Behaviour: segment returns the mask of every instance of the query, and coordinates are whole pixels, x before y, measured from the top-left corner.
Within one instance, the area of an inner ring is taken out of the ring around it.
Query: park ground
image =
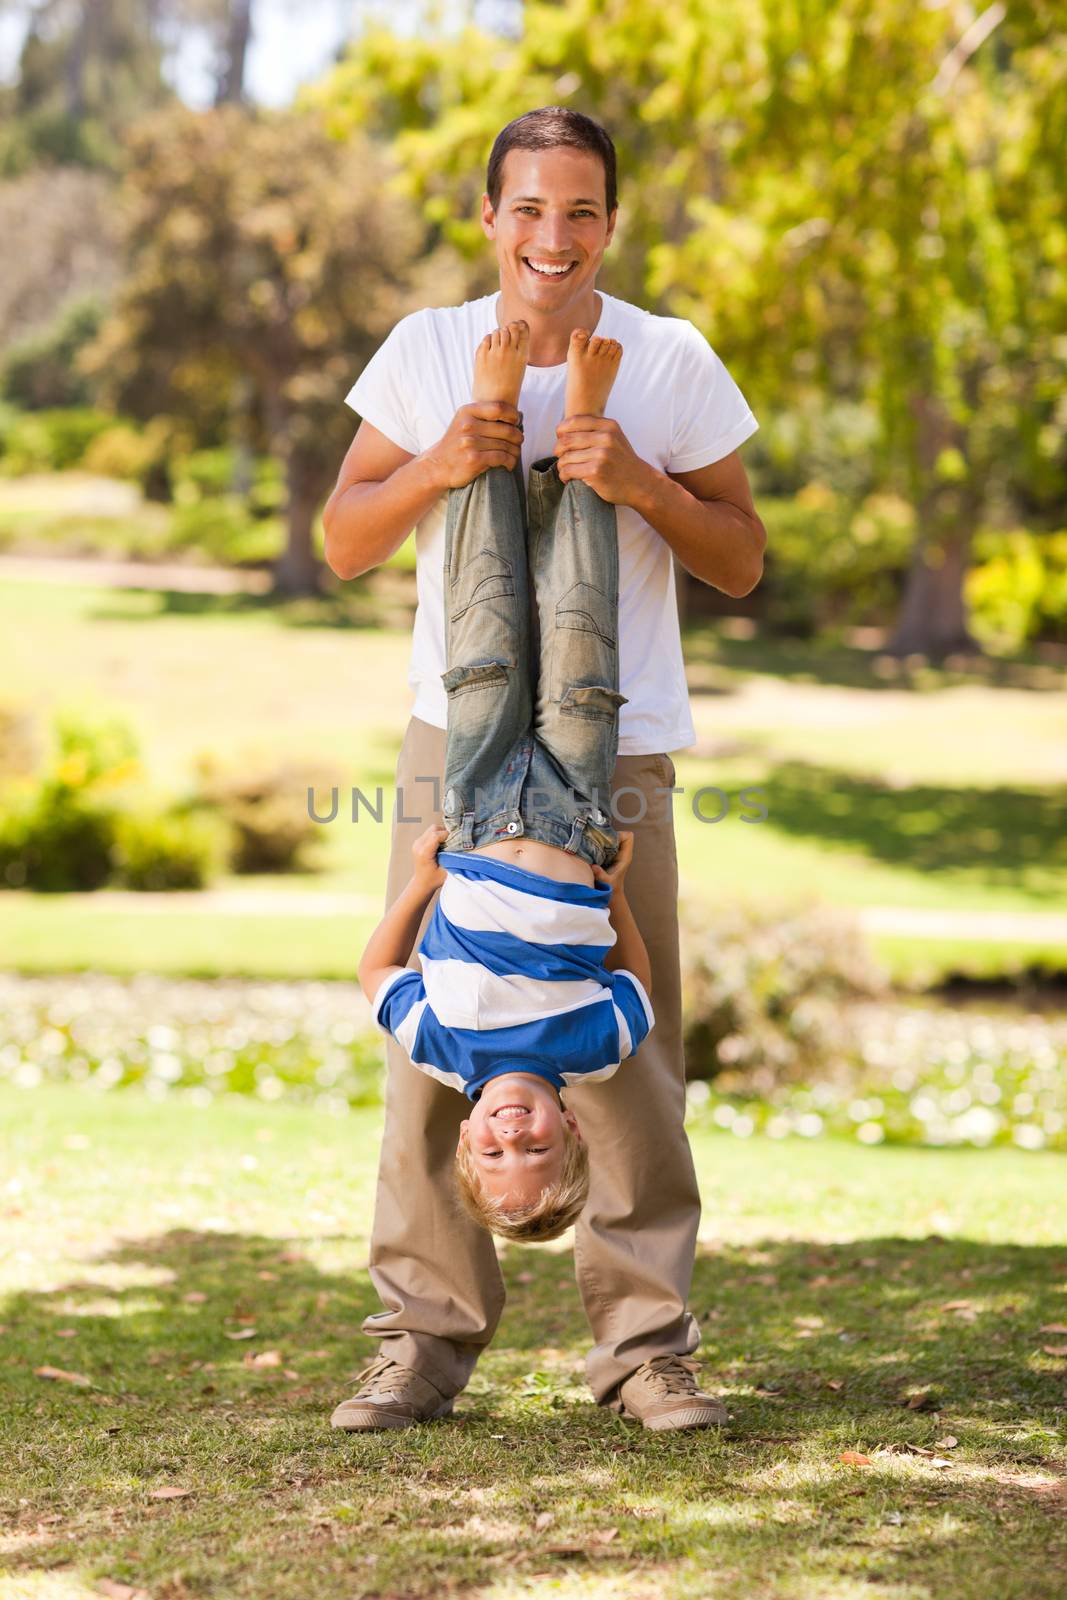
[[[1067,1339],[1067,1242],[1060,1158],[1005,1150],[971,1153],[735,1139],[694,1127],[704,1206],[692,1303],[702,1329],[703,1384],[728,1402],[729,1428],[672,1437],[648,1433],[594,1406],[581,1376],[587,1336],[567,1245],[501,1253],[509,1297],[500,1331],[450,1421],[398,1434],[351,1436],[329,1429],[329,1414],[374,1350],[359,1323],[378,1304],[365,1266],[380,1113],[358,1110],[340,1118],[232,1098],[205,1110],[52,1086],[0,1092],[5,1249],[0,1264],[0,1365],[3,1373],[0,1592],[9,1600],[91,1600],[97,1596],[290,1598],[459,1596],[488,1600],[530,1596],[819,1600],[1054,1600],[1067,1564],[1067,1444],[1063,1432]]]

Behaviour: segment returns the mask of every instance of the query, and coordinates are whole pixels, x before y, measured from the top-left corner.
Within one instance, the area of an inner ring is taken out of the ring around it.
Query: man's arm
[[[709,466],[679,474],[663,473],[637,456],[618,423],[610,418],[583,416],[566,419],[557,430],[560,478],[578,478],[611,503],[631,506],[661,535],[690,574],[736,598],[749,594],[762,576],[766,531],[754,507],[747,476],[736,450]]]
[[[345,580],[357,577],[388,559],[405,540],[415,525],[450,487],[461,487],[492,465],[514,466],[521,449],[522,437],[517,408],[498,402],[478,402],[459,408],[442,439],[414,457],[363,419],[343,461],[338,480],[323,510],[326,561],[334,573]]]

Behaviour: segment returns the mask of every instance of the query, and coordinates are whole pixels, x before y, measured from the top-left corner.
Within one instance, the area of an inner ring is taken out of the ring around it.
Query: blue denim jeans
[[[619,847],[610,816],[610,786],[617,756],[619,707],[627,700],[618,691],[618,547],[615,509],[584,483],[560,481],[554,456],[533,464],[525,493],[521,468],[491,467],[466,486],[449,491],[445,539],[445,602],[447,669],[442,677],[448,700],[443,816],[448,832],[444,850],[473,850],[489,843],[526,836],[564,849],[596,865],[611,865]]]

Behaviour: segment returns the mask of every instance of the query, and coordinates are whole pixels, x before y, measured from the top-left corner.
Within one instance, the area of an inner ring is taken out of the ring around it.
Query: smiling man
[[[693,323],[650,314],[595,287],[617,218],[615,149],[601,125],[567,108],[548,107],[519,116],[497,136],[489,160],[481,223],[499,264],[499,291],[456,307],[428,308],[402,319],[346,398],[362,420],[324,513],[327,560],[341,579],[354,578],[384,561],[416,529],[418,603],[409,678],[416,697],[399,756],[387,903],[397,900],[412,872],[411,842],[427,822],[438,821],[446,741],[444,532],[447,495],[489,468],[557,459],[561,480],[579,479],[616,507],[619,569],[619,750],[613,781],[615,819],[635,835],[628,898],[650,958],[657,1024],[609,1083],[575,1087],[569,1095],[590,1151],[590,1198],[575,1228],[576,1278],[594,1340],[586,1371],[595,1400],[660,1431],[723,1422],[723,1406],[696,1386],[691,1359],[700,1335],[687,1306],[699,1216],[699,1194],[685,1130],[672,753],[694,742],[679,630],[672,551],[691,574],[735,597],[749,593],[761,576],[765,536],[737,450],[758,426],[740,390]],[[385,1123],[371,1249],[371,1275],[385,1307],[362,1326],[382,1343],[357,1395],[336,1409],[333,1425],[351,1429],[401,1426],[446,1415],[496,1329],[505,1297],[491,1235],[444,1199],[464,1106],[451,1089],[413,1068],[398,1044],[390,1041]],[[625,354],[605,415],[562,418],[569,340],[576,327],[621,341]],[[475,348],[491,329],[519,319],[529,325],[529,355],[518,409],[501,403],[470,402]]]

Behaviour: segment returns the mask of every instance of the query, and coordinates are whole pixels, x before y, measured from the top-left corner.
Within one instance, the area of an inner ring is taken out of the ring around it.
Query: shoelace
[[[676,1356],[662,1356],[647,1363],[638,1371],[645,1373],[658,1393],[666,1395],[680,1394],[687,1395],[700,1394],[693,1374],[700,1370],[700,1363],[690,1357]]]
[[[365,1399],[376,1399],[398,1394],[399,1382],[399,1365],[387,1357],[379,1356],[367,1367],[356,1375],[357,1392]],[[390,1377],[390,1369],[394,1370],[397,1375]]]

